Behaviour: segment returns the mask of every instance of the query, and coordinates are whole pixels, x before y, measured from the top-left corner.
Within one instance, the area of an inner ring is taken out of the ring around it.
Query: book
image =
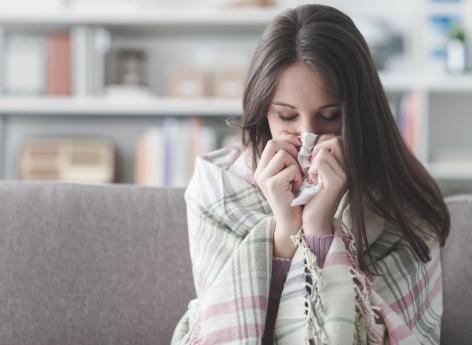
[[[89,95],[88,69],[89,61],[89,47],[88,43],[90,39],[90,29],[85,26],[78,26],[71,29],[71,44],[72,64],[74,67],[72,73],[72,91],[75,96],[80,97],[85,97]]]
[[[179,121],[178,128],[178,136],[176,136],[174,145],[176,149],[175,152],[175,157],[177,157],[174,163],[174,169],[175,173],[174,177],[173,186],[180,187],[186,186],[189,180],[190,172],[190,162],[188,158],[190,150],[192,144],[191,139],[191,122],[187,120]]]
[[[146,185],[163,186],[163,166],[162,162],[163,160],[162,143],[163,131],[160,126],[155,126],[147,129],[143,134],[138,137],[137,141],[135,165],[135,183],[142,185]]]
[[[146,184],[157,186],[162,186],[164,181],[163,162],[164,157],[162,149],[163,145],[163,130],[159,127],[155,127],[150,130],[147,135],[148,145],[148,156],[150,169],[149,170],[149,176]]]
[[[71,94],[71,58],[70,37],[68,33],[60,33],[58,34],[54,34],[49,37],[47,43],[47,72],[46,93],[49,95],[58,95],[67,96]]]
[[[162,168],[164,171],[163,186],[173,186],[173,179],[175,172],[175,160],[179,158],[175,156],[176,145],[178,145],[178,140],[180,136],[178,132],[178,123],[176,118],[168,117],[163,120],[163,133],[164,147],[163,145],[164,157],[162,163]]]
[[[414,92],[405,94],[401,97],[398,116],[398,126],[401,133],[404,141],[407,146],[414,154],[418,154],[418,132],[420,124],[421,110],[421,100],[420,95]]]
[[[148,177],[147,175],[149,170],[148,160],[146,158],[147,154],[147,147],[145,137],[141,135],[136,140],[135,158],[134,171],[134,175],[135,183],[140,185],[144,184]]]
[[[100,27],[94,27],[78,26],[71,29],[72,62],[73,66],[72,87],[74,95],[79,96],[95,96],[104,94],[105,80],[105,61],[106,55],[111,46],[111,35],[108,29]]]
[[[1,96],[4,92],[4,85],[5,73],[4,54],[0,53],[0,94]],[[5,52],[5,48],[6,44],[5,39],[6,41],[6,35],[4,27],[0,25],[0,52],[4,52]]]
[[[163,120],[161,125],[149,128],[136,140],[135,179],[136,183],[142,185],[149,185],[165,187],[185,187],[188,183],[193,173],[196,156],[215,150],[217,143],[217,133],[216,129],[205,125],[202,118],[198,118],[181,120],[174,117],[168,117]]]
[[[45,41],[43,37],[37,35],[17,34],[12,34],[7,37],[5,49],[4,82],[4,89],[6,94],[13,95],[39,95],[44,93],[46,76],[45,75],[46,66]]]
[[[106,56],[111,48],[111,34],[108,29],[101,27],[96,27],[91,29],[90,55],[91,53],[90,62],[90,83],[89,85],[92,95],[104,95],[105,85],[105,70]]]

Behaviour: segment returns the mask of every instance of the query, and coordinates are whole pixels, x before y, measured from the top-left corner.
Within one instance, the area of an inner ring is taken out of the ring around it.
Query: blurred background
[[[222,147],[239,143],[240,131],[225,121],[242,116],[241,94],[251,56],[266,25],[284,9],[308,2],[280,0],[111,0],[0,0],[0,179],[59,180],[92,183],[128,183],[159,186],[186,186],[192,173],[195,156]],[[445,195],[472,192],[472,66],[471,62],[472,0],[383,0],[338,0],[318,2],[337,7],[351,16],[368,42],[398,125],[408,145],[439,183]]]

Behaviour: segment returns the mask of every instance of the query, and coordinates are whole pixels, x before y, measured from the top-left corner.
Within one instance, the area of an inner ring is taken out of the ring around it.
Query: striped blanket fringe
[[[306,335],[305,344],[309,345],[313,343],[323,345],[328,345],[329,341],[328,337],[322,326],[322,319],[320,316],[327,313],[320,298],[320,290],[323,289],[323,274],[317,263],[316,255],[312,252],[303,235],[303,227],[300,227],[296,234],[290,237],[295,248],[302,247],[305,257],[304,261],[306,276],[305,274],[306,288],[305,300],[306,312]],[[356,318],[356,331],[354,340],[354,344],[362,344],[359,324],[361,316],[366,322],[366,329],[368,329],[368,343],[381,343],[380,335],[373,330],[372,325],[379,316],[377,312],[381,309],[377,306],[370,305],[370,296],[372,289],[372,284],[368,278],[358,265],[357,254],[354,237],[342,220],[335,219],[335,228],[340,230],[343,241],[347,249],[346,255],[351,266],[349,270],[352,280],[355,284],[354,289],[356,293],[356,311],[360,314]]]
[[[322,289],[323,280],[322,277],[322,272],[318,266],[316,257],[309,247],[303,235],[303,227],[300,228],[295,235],[290,236],[292,242],[295,248],[302,247],[305,257],[304,261],[306,292],[304,295],[305,299],[306,329],[306,335],[305,344],[310,345],[312,339],[317,344],[323,345],[328,344],[328,339],[326,334],[321,325],[321,313],[325,313],[324,307],[319,294],[319,289]]]

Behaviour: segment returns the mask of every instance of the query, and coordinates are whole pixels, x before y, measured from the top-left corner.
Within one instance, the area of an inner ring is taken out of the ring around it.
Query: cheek
[[[285,132],[289,132],[290,133],[291,132],[287,130],[287,126],[285,126],[273,116],[270,115],[267,117],[270,130],[272,137],[274,138],[279,136]]]
[[[333,133],[338,136],[341,136],[342,130],[342,122],[341,120],[337,122],[334,128]]]

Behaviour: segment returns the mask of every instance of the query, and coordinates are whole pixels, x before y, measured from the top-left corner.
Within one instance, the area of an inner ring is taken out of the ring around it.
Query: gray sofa
[[[168,344],[177,321],[186,309],[187,303],[194,295],[188,244],[185,203],[183,197],[184,189],[169,189],[128,185],[100,185],[51,182],[34,182],[2,181],[0,187],[0,345],[107,344]],[[452,235],[443,253],[443,266],[445,306],[442,332],[444,344],[467,344],[472,337],[472,325],[468,314],[472,309],[472,256],[470,252],[472,237],[469,219],[472,214],[472,194],[447,198],[453,221]]]

